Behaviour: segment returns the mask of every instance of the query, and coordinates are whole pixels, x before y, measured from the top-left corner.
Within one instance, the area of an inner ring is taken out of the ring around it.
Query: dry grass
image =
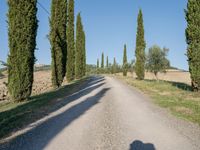
[[[144,93],[150,96],[154,102],[160,106],[165,108],[169,110],[173,114],[181,118],[191,121],[200,125],[200,93],[196,93],[191,91],[191,87],[186,83],[189,81],[184,80],[183,83],[177,82],[181,80],[179,78],[177,81],[178,75],[185,74],[186,78],[187,77],[187,73],[183,73],[178,72],[176,77],[173,79],[171,75],[171,81],[161,81],[151,80],[147,79],[142,81],[137,80],[130,76],[126,77],[119,75],[116,77],[118,78],[125,81],[126,82],[130,85],[135,87],[142,91]],[[170,75],[176,73],[172,72],[174,73],[168,73],[165,75],[165,79],[170,79]]]

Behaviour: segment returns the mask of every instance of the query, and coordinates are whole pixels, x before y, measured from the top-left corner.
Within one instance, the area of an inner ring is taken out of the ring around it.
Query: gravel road
[[[30,125],[24,130],[19,132],[7,143],[1,144],[0,149],[11,150],[93,150],[200,150],[200,129],[197,125],[175,118],[167,111],[153,104],[150,99],[131,87],[119,80],[112,77],[92,77],[84,88],[70,96],[65,100],[74,99],[70,103],[57,110],[46,117]]]

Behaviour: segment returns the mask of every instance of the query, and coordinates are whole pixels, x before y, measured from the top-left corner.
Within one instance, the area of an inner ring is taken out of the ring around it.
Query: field
[[[156,104],[167,109],[173,114],[176,116],[189,121],[196,123],[200,125],[200,93],[196,93],[191,91],[189,74],[188,72],[174,71],[170,71],[165,74],[159,74],[159,79],[163,79],[157,82],[151,73],[147,73],[146,78],[145,80],[141,81],[134,79],[129,73],[128,77],[124,77],[120,74],[117,75],[117,78],[123,80],[130,85],[137,88],[138,89],[147,95],[149,95]]]
[[[34,72],[34,80],[32,92],[32,96],[35,95],[41,94],[42,93],[47,92],[52,90],[51,79],[51,71],[49,70],[44,71],[46,70],[42,71],[40,71]],[[7,81],[7,75],[5,75],[5,78],[1,79],[0,80],[0,101],[3,101],[8,100],[8,92],[5,84]],[[68,82],[64,81],[63,85],[66,85],[67,83]]]
[[[158,76],[159,80],[169,81],[176,82],[184,83],[190,85],[191,83],[190,74],[191,73],[182,71],[176,70],[167,70],[167,72],[165,73],[158,73]],[[156,78],[154,74],[149,72],[146,72],[145,75],[145,79],[151,80],[155,80]],[[131,77],[136,78],[136,74],[134,72],[132,73],[129,72],[128,75],[128,77]],[[122,75],[122,73],[118,74],[121,75]]]

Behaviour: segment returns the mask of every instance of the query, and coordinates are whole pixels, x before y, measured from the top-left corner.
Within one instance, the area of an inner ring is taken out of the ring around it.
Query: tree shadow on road
[[[156,150],[156,149],[153,144],[149,143],[143,143],[142,141],[136,140],[130,145],[130,149],[128,150]]]
[[[81,97],[90,93],[94,90],[104,85],[106,83],[100,81],[100,80],[104,81],[102,77],[91,77],[84,83],[80,84],[80,82],[68,85],[61,88],[55,91],[50,92],[42,94],[37,96],[33,96],[30,101],[24,104],[22,104],[12,109],[6,111],[0,112],[0,137],[7,135],[12,132],[14,132],[24,127],[29,124],[34,122],[61,108],[66,105],[80,98]]]
[[[101,99],[107,92],[110,88],[103,88],[103,89],[99,91],[96,95],[89,97],[77,104],[68,109],[61,113],[47,120],[41,124],[37,126],[31,130],[19,136],[14,139],[9,143],[6,143],[0,147],[1,150],[2,146],[4,150],[43,150],[53,138],[57,135],[65,128],[78,118],[85,113],[95,105],[98,104]]]

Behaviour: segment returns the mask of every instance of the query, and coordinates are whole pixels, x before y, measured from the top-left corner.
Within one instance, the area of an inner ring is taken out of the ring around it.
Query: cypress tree
[[[106,73],[109,73],[109,60],[107,55],[106,60]]]
[[[36,13],[37,15],[37,10],[36,3],[37,5],[37,0],[28,0],[24,1],[8,0],[8,4],[9,8],[7,16],[8,16],[8,29],[9,45],[10,53],[9,51],[8,62],[8,90],[11,97],[14,101],[19,101],[27,99],[31,94],[32,88],[33,79],[33,75],[35,59],[34,53],[36,46],[36,38],[38,23]]]
[[[112,74],[115,74],[117,71],[117,65],[115,57],[114,58],[112,68]]]
[[[77,16],[76,33],[76,55],[75,60],[76,58],[75,65],[75,75],[77,79],[81,78],[81,77],[85,76],[86,72],[86,56],[85,39],[85,33],[83,27],[82,21],[80,13]]]
[[[188,45],[187,52],[188,61],[189,65],[189,71],[191,75],[192,85],[194,91],[199,91],[200,89],[200,49],[200,1],[198,0],[188,0],[187,9],[188,10],[185,10],[186,15],[186,19],[188,24],[186,31],[186,41]]]
[[[137,21],[138,25],[137,30],[136,45],[135,56],[136,54],[136,59],[135,70],[137,77],[139,80],[143,80],[145,75],[145,49],[146,45],[144,37],[144,33],[143,16],[142,11],[140,8]]]
[[[74,0],[68,0],[68,8],[67,10],[68,14],[67,31],[67,73],[66,77],[67,75],[67,79],[70,83],[70,81],[74,80],[75,72],[75,50],[74,33]]]
[[[76,31],[76,55],[75,59],[76,57],[75,66],[75,75],[77,79],[81,78],[83,70],[83,50],[84,52],[83,47],[83,29],[81,19],[81,17],[80,12],[77,16]]]
[[[86,38],[83,25],[82,24],[83,29],[82,27],[82,42],[83,40],[82,45],[82,54],[81,57],[82,55],[81,61],[82,59],[82,69],[81,73],[82,77],[86,75]]]
[[[126,45],[124,45],[124,49],[123,60],[123,76],[127,76],[128,66],[127,62],[127,58]]]
[[[106,63],[106,67],[108,70],[109,66],[109,60],[107,55]]]
[[[96,69],[98,75],[99,72],[99,59],[97,59],[97,66]]]
[[[66,57],[67,59],[66,53],[67,55],[66,33],[67,13],[67,0],[52,0],[51,10],[50,29],[50,41],[51,45],[52,63],[52,84],[54,88],[56,88],[60,87],[63,81],[66,71]]]
[[[99,59],[97,59],[97,68],[99,68]]]
[[[101,68],[104,69],[104,53],[102,53],[101,64]]]

